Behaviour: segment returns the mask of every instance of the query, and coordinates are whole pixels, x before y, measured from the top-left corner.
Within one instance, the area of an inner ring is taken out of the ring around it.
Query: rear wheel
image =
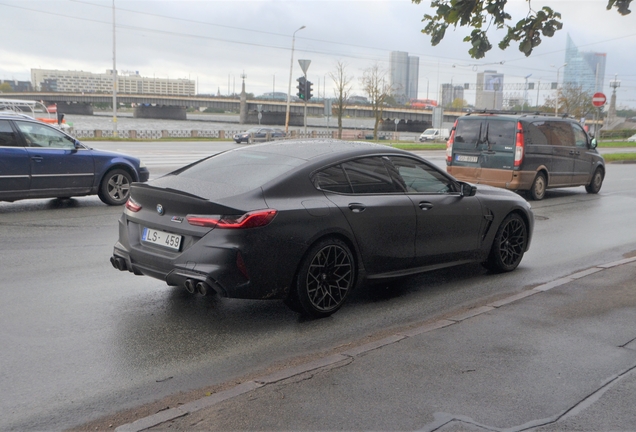
[[[123,205],[129,197],[132,180],[132,176],[126,171],[122,169],[114,169],[105,175],[101,182],[98,194],[99,198],[106,204],[111,205]]]
[[[343,241],[333,238],[327,238],[312,246],[301,263],[296,280],[295,286],[290,298],[285,302],[294,310],[301,310],[303,314],[318,318],[327,317],[335,312],[343,305],[354,285],[356,273],[356,266],[350,249]]]
[[[541,200],[544,198],[547,185],[546,176],[542,173],[538,173],[534,180],[531,188],[529,192],[530,196],[532,200]]]
[[[508,215],[503,221],[499,227],[495,236],[488,259],[484,265],[489,269],[496,272],[508,272],[513,270],[518,266],[522,259],[526,249],[528,240],[528,231],[526,223],[520,215],[514,213]]]
[[[597,168],[594,174],[590,183],[590,184],[585,186],[587,192],[591,194],[597,194],[600,190],[602,186],[603,180],[603,173],[601,169]]]

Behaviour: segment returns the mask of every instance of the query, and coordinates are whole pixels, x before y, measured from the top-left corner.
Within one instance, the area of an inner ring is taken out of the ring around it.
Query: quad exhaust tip
[[[199,282],[196,284],[196,288],[200,295],[204,296],[208,295],[209,291],[210,291],[210,287],[207,283],[203,282]]]
[[[190,294],[194,294],[196,290],[196,282],[191,279],[187,279],[185,282],[185,287],[186,291],[190,293]]]
[[[110,259],[110,261],[114,268],[115,268],[121,271],[126,271],[127,269],[127,264],[125,259],[120,257],[112,256]]]
[[[194,279],[186,279],[185,283],[184,281],[185,290],[191,294],[198,293],[203,296],[207,296],[211,291],[211,287],[206,282],[193,280]]]

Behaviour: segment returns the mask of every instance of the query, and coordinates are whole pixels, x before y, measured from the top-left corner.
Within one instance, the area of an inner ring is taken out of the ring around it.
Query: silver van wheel
[[[530,195],[531,199],[536,200],[541,200],[544,198],[547,184],[546,178],[544,174],[538,173],[534,181],[530,190]]]
[[[602,185],[603,179],[603,174],[601,170],[602,169],[597,169],[594,174],[590,183],[590,184],[585,186],[587,192],[593,194],[597,194],[600,190]]]

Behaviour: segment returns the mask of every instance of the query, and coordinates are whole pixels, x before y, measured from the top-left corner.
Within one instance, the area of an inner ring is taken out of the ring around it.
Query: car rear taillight
[[[449,138],[447,142],[446,155],[446,159],[447,165],[450,165],[452,161],[452,151],[458,120],[456,120],[452,129],[451,128],[451,133]]]
[[[516,140],[515,147],[515,151],[514,166],[519,167],[523,161],[524,155],[524,135],[523,128],[521,122],[517,122]]]
[[[222,216],[214,215],[187,215],[186,219],[190,225],[213,228],[238,229],[261,227],[269,224],[277,214],[277,210],[271,209],[265,209],[246,213],[242,215],[226,215]]]
[[[131,198],[130,198],[126,201],[125,206],[125,208],[133,212],[137,212],[141,210],[142,208],[142,206],[136,202]]]

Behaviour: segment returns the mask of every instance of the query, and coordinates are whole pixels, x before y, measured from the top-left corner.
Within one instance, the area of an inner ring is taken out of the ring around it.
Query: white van
[[[441,129],[429,128],[424,131],[419,137],[419,142],[432,141],[444,141],[448,139],[450,135],[449,129]]]

